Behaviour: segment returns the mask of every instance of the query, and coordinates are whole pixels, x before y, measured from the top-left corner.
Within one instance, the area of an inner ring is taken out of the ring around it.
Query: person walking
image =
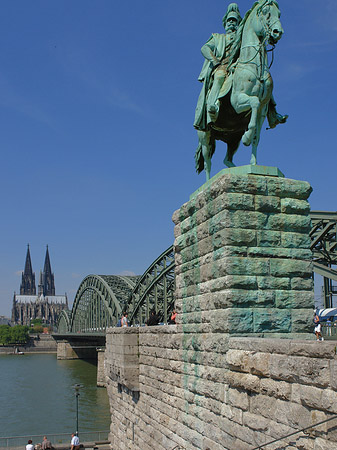
[[[121,320],[121,326],[123,327],[127,327],[129,326],[128,321],[128,313],[124,312],[124,313]]]
[[[77,434],[73,433],[72,433],[71,446],[71,450],[79,450],[80,446],[79,436],[78,438]]]
[[[314,320],[315,327],[314,330],[316,337],[317,341],[324,341],[324,339],[321,333],[321,326],[319,317],[316,313],[315,315]]]
[[[50,450],[52,449],[52,445],[50,441],[47,438],[47,436],[44,436],[41,446],[42,450]]]
[[[34,450],[34,446],[32,442],[32,440],[28,440],[28,442],[26,446],[26,450]]]

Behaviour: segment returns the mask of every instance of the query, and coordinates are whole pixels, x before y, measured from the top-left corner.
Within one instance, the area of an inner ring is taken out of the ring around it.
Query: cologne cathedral
[[[32,265],[29,246],[28,244],[24,271],[22,273],[22,279],[20,287],[20,295],[14,293],[12,313],[12,324],[30,325],[30,321],[34,319],[40,319],[45,323],[51,326],[56,325],[60,314],[62,310],[68,310],[68,303],[66,295],[55,295],[54,273],[52,273],[48,248],[47,245],[44,268],[40,273],[38,288],[38,293],[36,296],[35,274],[32,269]]]

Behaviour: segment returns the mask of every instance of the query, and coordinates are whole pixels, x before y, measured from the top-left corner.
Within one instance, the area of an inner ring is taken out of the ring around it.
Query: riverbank
[[[29,340],[27,344],[19,345],[0,346],[0,354],[6,354],[4,355],[15,354],[16,348],[20,349],[18,351],[25,353],[57,353],[57,343],[51,335],[43,334],[38,335],[31,335]]]

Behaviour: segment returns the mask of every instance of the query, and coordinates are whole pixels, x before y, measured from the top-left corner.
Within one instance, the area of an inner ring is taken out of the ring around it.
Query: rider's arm
[[[201,52],[205,58],[211,62],[213,67],[215,67],[220,64],[220,62],[216,57],[214,54],[215,46],[214,40],[212,36],[201,49]]]

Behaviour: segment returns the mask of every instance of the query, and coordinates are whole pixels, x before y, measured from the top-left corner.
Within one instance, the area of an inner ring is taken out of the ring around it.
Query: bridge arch
[[[58,319],[57,326],[58,333],[63,334],[69,333],[70,327],[70,325],[71,311],[67,310],[62,310],[60,314]]]
[[[174,305],[175,275],[174,271],[175,263],[173,246],[171,246],[166,250],[153,262],[139,279],[137,284],[128,299],[128,304],[129,320],[131,324],[138,325],[144,324],[149,317],[151,309],[158,314],[160,321],[167,323],[169,311],[173,309]]]
[[[125,305],[129,296],[136,284],[139,277],[135,276],[101,275],[89,275],[84,278],[79,287],[76,294],[73,305],[69,322],[69,333],[90,333],[105,332],[106,328],[116,325],[118,318],[121,314],[123,306]]]

